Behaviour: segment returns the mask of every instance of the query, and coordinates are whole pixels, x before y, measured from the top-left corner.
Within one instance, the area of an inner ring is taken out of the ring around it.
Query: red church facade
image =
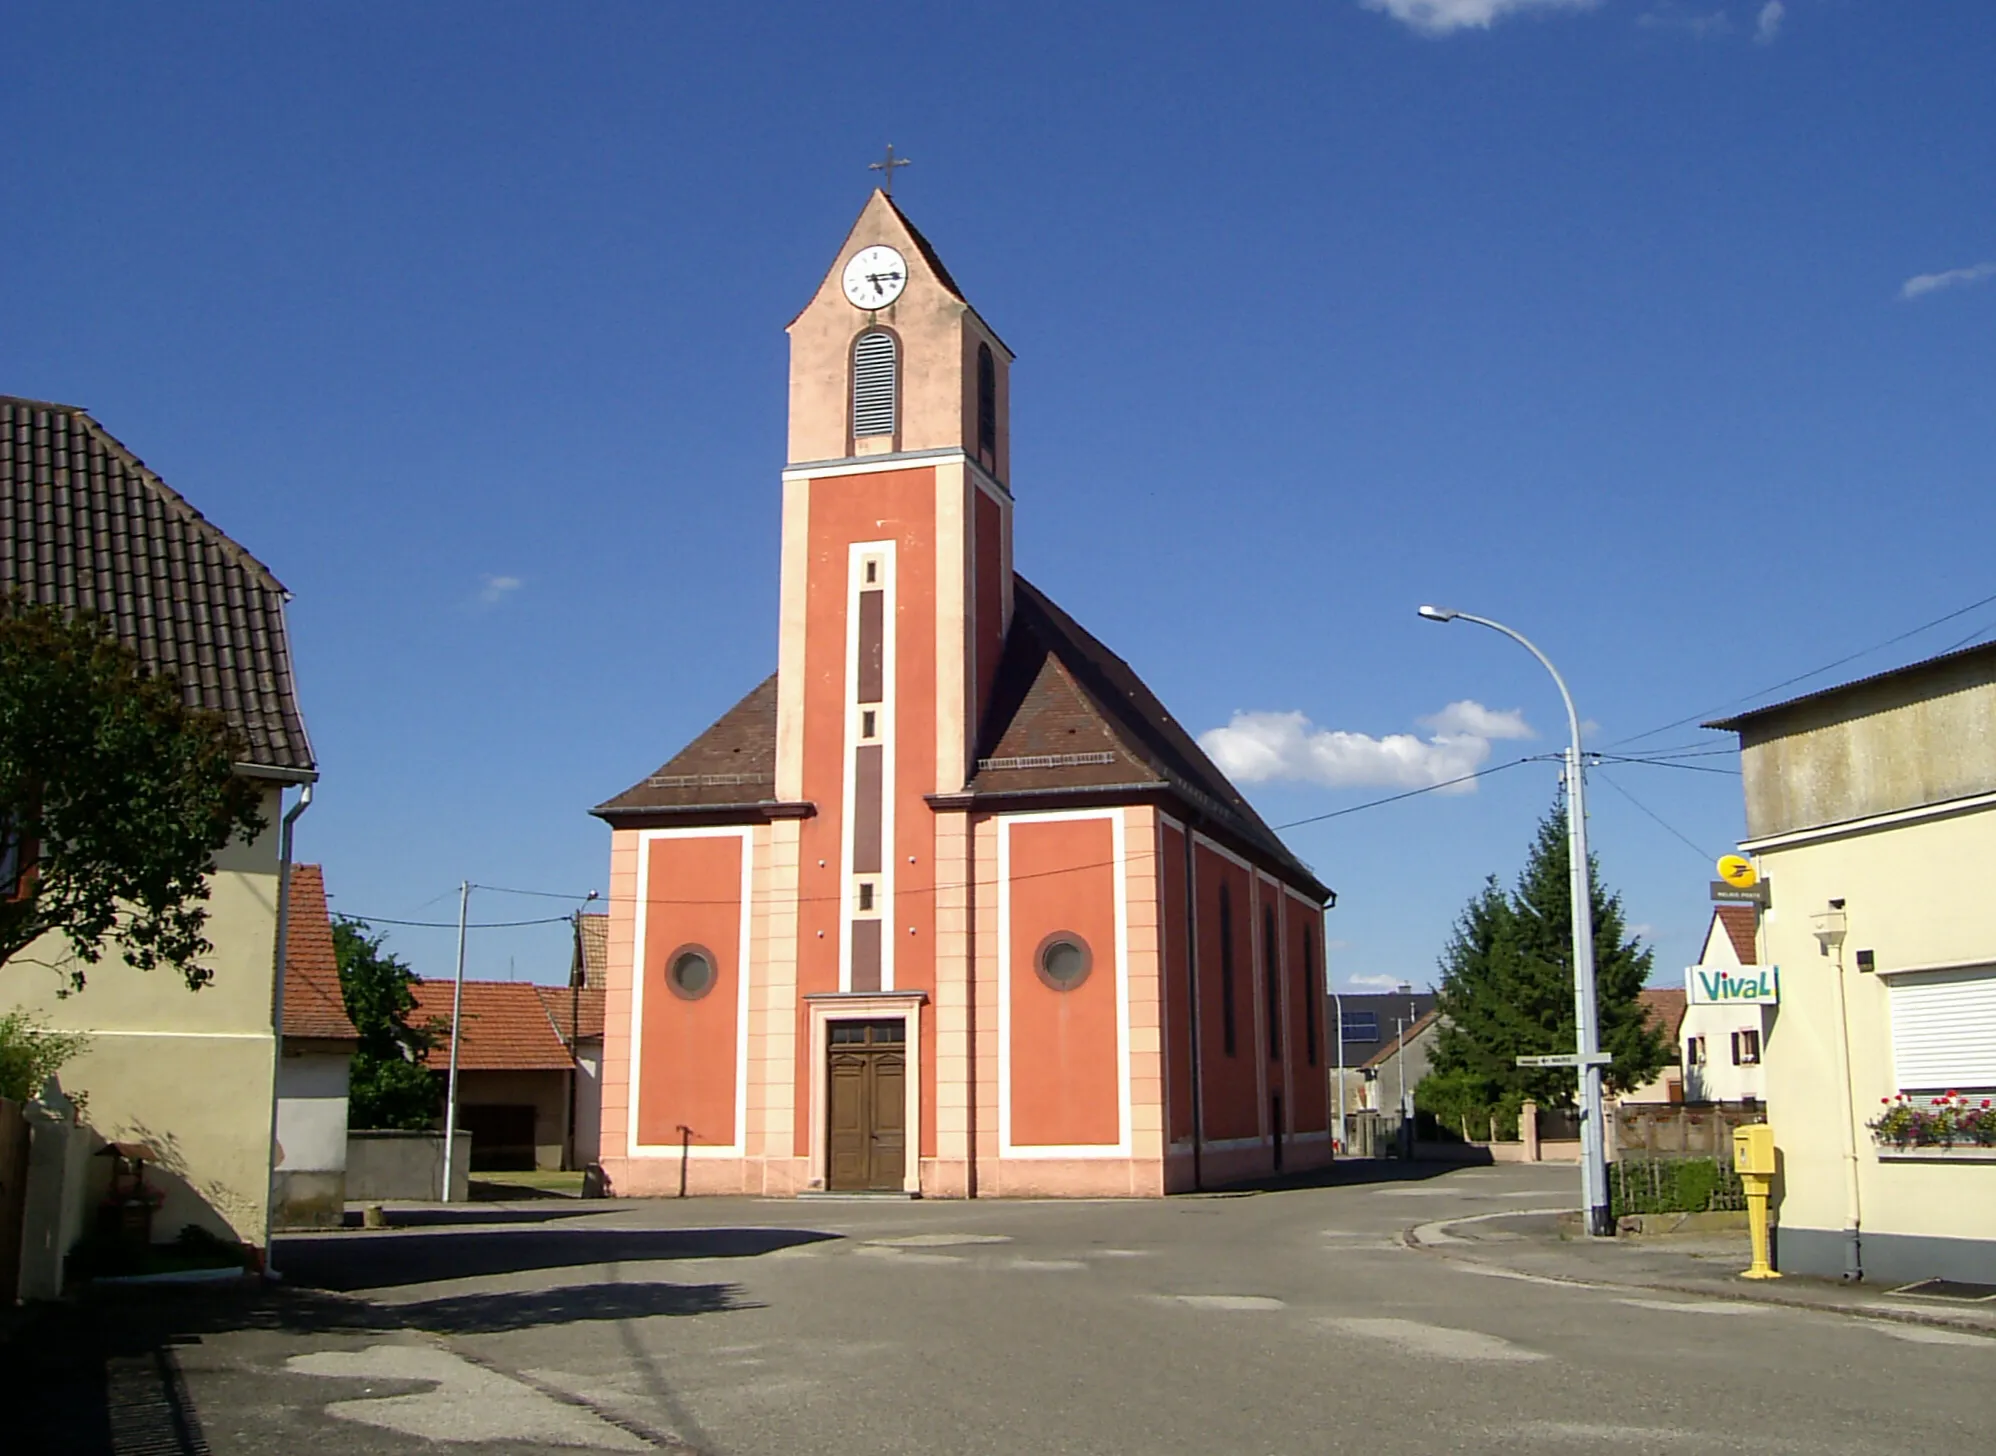
[[[600,1164],[616,1194],[896,1191],[934,1196],[1152,1195],[1324,1162],[1330,1155],[1321,917],[1331,893],[1286,849],[1132,671],[1012,569],[1007,351],[893,202],[876,192],[791,335],[790,445],[784,476],[778,670],[658,771],[593,811],[613,828]]]

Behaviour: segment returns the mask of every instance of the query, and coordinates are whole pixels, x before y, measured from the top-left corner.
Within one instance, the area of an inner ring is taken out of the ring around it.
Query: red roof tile
[[[582,985],[600,991],[607,986],[607,952],[608,912],[585,913],[579,917]]]
[[[283,1016],[283,1035],[288,1038],[357,1041],[359,1036],[344,1007],[321,865],[292,865],[286,947]]]
[[[1686,1011],[1687,993],[1682,987],[1649,987],[1639,991],[1638,1000],[1649,1014],[1649,1019],[1654,1022],[1674,1046]]]
[[[569,1020],[572,1007],[579,1010],[580,1038],[584,1040],[603,1037],[606,996],[601,986],[585,986],[579,989],[562,986],[536,985],[536,989],[546,1013],[555,1027],[557,1035],[565,1042],[569,1035]]]
[[[1716,916],[1724,926],[1741,966],[1756,964],[1756,909],[1747,905],[1722,905],[1715,908]]]
[[[543,989],[529,982],[465,981],[463,989],[463,1043],[459,1051],[459,1070],[568,1070],[573,1063],[538,993]],[[452,980],[420,980],[413,985],[417,1003],[407,1019],[414,1026],[434,1025],[439,1037],[426,1062],[439,1070],[449,1065],[451,1038],[449,1029],[454,993]]]

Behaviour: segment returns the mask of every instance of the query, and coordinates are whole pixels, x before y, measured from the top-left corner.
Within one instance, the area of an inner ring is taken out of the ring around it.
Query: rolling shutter
[[[896,427],[896,342],[892,334],[873,332],[861,336],[854,347],[853,364],[853,432],[856,437],[891,435]]]
[[[1896,1081],[1899,1090],[1936,1092],[1996,1088],[1996,965],[1956,970],[1914,972],[1890,978],[1890,1000]]]

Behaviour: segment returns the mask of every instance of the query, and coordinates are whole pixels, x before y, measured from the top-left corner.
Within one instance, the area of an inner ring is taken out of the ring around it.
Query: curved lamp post
[[[1587,1232],[1595,1237],[1612,1234],[1607,1182],[1603,1114],[1602,1071],[1607,1059],[1600,1054],[1596,996],[1590,865],[1588,856],[1580,723],[1571,695],[1563,678],[1548,658],[1522,634],[1498,622],[1472,614],[1423,604],[1418,610],[1421,617],[1441,624],[1459,620],[1487,627],[1514,640],[1532,654],[1551,675],[1562,696],[1569,724],[1570,743],[1565,755],[1578,1065],[1582,1110],[1581,1126],[1583,1193]]]

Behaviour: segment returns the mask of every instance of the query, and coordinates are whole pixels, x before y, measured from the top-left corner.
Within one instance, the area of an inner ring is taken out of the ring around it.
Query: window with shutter
[[[855,343],[853,357],[853,433],[856,438],[894,434],[896,426],[898,348],[893,335],[878,330],[861,334]]]
[[[1895,1071],[1898,1090],[1936,1092],[1996,1089],[1996,965],[1962,969],[1908,973],[1891,977],[1889,991]]]

